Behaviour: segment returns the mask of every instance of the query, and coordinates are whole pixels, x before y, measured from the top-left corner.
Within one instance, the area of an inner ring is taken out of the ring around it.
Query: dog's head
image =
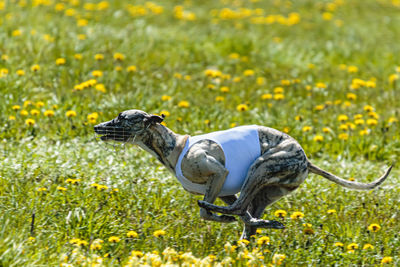
[[[99,124],[94,127],[94,131],[101,136],[101,140],[106,141],[110,140],[122,142],[134,142],[136,136],[143,134],[149,127],[157,123],[162,123],[164,116],[161,117],[156,115],[152,115],[140,110],[128,110],[120,113],[117,117],[112,120],[105,122]]]

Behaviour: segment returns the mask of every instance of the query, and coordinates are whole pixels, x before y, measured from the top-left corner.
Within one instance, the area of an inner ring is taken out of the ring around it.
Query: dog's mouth
[[[129,130],[126,129],[121,127],[103,126],[95,126],[94,129],[95,132],[102,141],[110,141],[127,142],[132,136],[132,135]]]

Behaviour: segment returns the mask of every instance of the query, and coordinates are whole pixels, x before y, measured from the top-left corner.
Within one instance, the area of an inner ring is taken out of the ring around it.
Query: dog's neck
[[[148,152],[154,156],[165,166],[173,173],[175,173],[175,167],[179,156],[185,146],[188,136],[189,135],[180,135],[175,133],[168,128],[158,123],[151,126],[140,136],[140,140],[138,140],[138,145]]]

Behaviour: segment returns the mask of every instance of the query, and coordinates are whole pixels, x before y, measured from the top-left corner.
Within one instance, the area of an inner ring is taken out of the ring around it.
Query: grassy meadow
[[[95,141],[93,129],[95,124],[115,117],[120,111],[131,109],[166,115],[165,124],[177,133],[194,135],[247,124],[260,124],[286,132],[298,140],[313,163],[343,178],[366,182],[379,178],[386,168],[400,159],[400,0],[304,1],[272,0],[166,1],[0,0],[0,266],[7,266],[301,266],[400,266],[400,171],[396,166],[387,180],[379,189],[368,192],[348,190],[312,174],[299,189],[266,209],[263,219],[281,220],[287,227],[283,230],[262,229],[248,242],[239,240],[243,225],[239,222],[224,224],[200,220],[197,200],[202,197],[188,194],[170,173],[148,153],[131,146],[108,147]]]

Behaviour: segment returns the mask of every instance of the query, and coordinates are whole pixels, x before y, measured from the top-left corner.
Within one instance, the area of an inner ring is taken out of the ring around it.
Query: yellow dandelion
[[[357,119],[353,122],[357,125],[362,125],[366,122],[362,119]]]
[[[343,114],[342,114],[338,116],[338,121],[343,122],[348,120],[348,116]]]
[[[222,96],[217,96],[215,99],[216,102],[222,102],[226,99]]]
[[[20,113],[21,116],[25,116],[29,115],[28,111],[26,110],[21,110]]]
[[[304,217],[304,213],[303,213],[299,211],[295,211],[297,212],[293,212],[290,217],[292,218],[290,219],[300,219]]]
[[[104,59],[104,55],[102,54],[95,54],[94,58],[96,59],[94,60],[100,61]]]
[[[112,236],[107,240],[111,243],[116,243],[120,242],[120,238],[116,236]]]
[[[39,192],[43,192],[47,191],[47,188],[41,187],[42,188],[37,188],[38,193]]]
[[[56,189],[60,191],[67,191],[67,188],[59,186],[58,185]]]
[[[282,254],[274,254],[272,260],[273,264],[278,265],[282,265],[283,261],[286,259],[286,255]]]
[[[190,107],[190,103],[187,101],[183,100],[178,103],[178,107],[183,108],[189,108]]]
[[[137,71],[137,67],[133,65],[131,65],[127,67],[126,71],[129,73],[136,72]]]
[[[319,111],[323,110],[325,107],[325,105],[321,104],[322,105],[318,105],[314,107],[314,110]]]
[[[256,84],[260,86],[265,84],[265,78],[263,77],[257,77],[256,82]]]
[[[13,105],[12,108],[12,110],[16,111],[20,109],[21,107],[18,105]]]
[[[325,133],[329,133],[333,131],[329,128],[327,127],[325,127],[321,130]]]
[[[281,85],[286,86],[290,85],[291,83],[291,81],[289,80],[283,79],[285,80],[282,80],[280,81]]]
[[[12,121],[16,120],[16,117],[12,115],[11,115],[7,118],[11,121]]]
[[[358,249],[359,245],[358,247],[358,244],[354,243],[350,243],[347,247],[348,250],[354,250]]]
[[[26,119],[25,122],[26,125],[31,126],[35,125],[35,120],[31,119]]]
[[[114,59],[118,61],[122,61],[126,58],[125,57],[122,53],[115,53],[113,56]]]
[[[374,248],[375,247],[371,244],[368,243],[363,246],[363,250],[368,250],[369,249],[373,250]]]
[[[65,58],[57,58],[56,61],[56,65],[61,66],[59,65],[64,65],[66,62]]]
[[[156,237],[164,236],[166,233],[166,231],[162,230],[157,230],[153,232],[153,236]]]
[[[36,109],[32,109],[30,112],[31,115],[36,116],[40,114],[40,111]]]
[[[364,106],[363,110],[364,108],[364,111],[369,112],[373,112],[374,110],[375,109],[371,106],[369,105],[365,105],[367,106]]]
[[[260,237],[257,241],[257,244],[260,245],[265,245],[269,244],[270,240],[271,239],[267,236],[262,236],[264,237]]]
[[[74,57],[76,60],[81,60],[83,58],[82,54],[75,54]]]
[[[68,118],[75,117],[76,117],[77,113],[76,112],[72,110],[68,110],[66,113],[66,115]]]
[[[32,71],[36,72],[40,70],[40,66],[36,64],[32,66],[31,69]]]
[[[316,88],[323,89],[327,88],[327,85],[325,83],[319,82],[317,83],[316,84]]]
[[[285,99],[285,95],[283,94],[275,94],[273,98],[275,99],[273,100],[279,100],[277,101]]]
[[[171,100],[172,97],[168,95],[163,95],[161,98],[162,101],[167,101]]]
[[[220,91],[223,93],[228,93],[230,89],[228,88],[230,87],[224,86],[220,88]]]
[[[304,126],[302,129],[303,132],[308,132],[312,130],[312,127],[310,126]]]
[[[20,36],[22,33],[22,31],[18,29],[13,31],[12,32],[12,36],[15,37]]]
[[[368,227],[368,230],[372,232],[378,232],[381,228],[382,227],[378,224],[374,223],[372,225],[371,223]]]
[[[284,88],[282,87],[275,87],[273,91],[275,94],[283,94],[284,92]]]
[[[334,209],[329,209],[328,211],[327,209],[327,214],[335,214],[336,212],[336,210]]]
[[[353,101],[357,99],[357,95],[353,93],[347,93],[347,99],[352,100],[353,100]]]
[[[240,239],[242,240],[237,241],[237,245],[241,245],[242,244],[245,246],[247,246],[250,242],[251,241],[244,239]]]
[[[388,256],[384,257],[383,257],[381,261],[381,264],[391,263],[393,261],[392,257]]]
[[[356,66],[348,66],[347,69],[348,72],[351,73],[357,73],[358,71],[358,67]]]
[[[320,135],[315,135],[313,139],[315,142],[322,142],[324,139],[324,137]]]
[[[254,76],[255,73],[254,70],[250,69],[246,69],[243,73],[243,75],[247,77],[252,76]]]
[[[130,238],[134,238],[138,237],[138,233],[135,231],[132,230],[127,232],[127,237]]]
[[[100,83],[95,85],[95,90],[99,91],[103,93],[106,93],[107,90],[106,89],[104,85],[105,84]]]
[[[240,104],[236,107],[237,111],[244,112],[242,111],[246,111],[250,108],[245,104]]]
[[[268,93],[264,94],[261,96],[261,99],[266,100],[272,99],[273,95],[272,97],[272,94]]]
[[[341,140],[345,140],[345,141],[349,139],[349,135],[346,133],[342,133],[340,134],[339,134],[338,138]]]
[[[91,72],[92,76],[97,77],[102,77],[103,76],[103,72],[99,70],[95,70]]]
[[[344,247],[344,244],[341,242],[335,242],[334,245],[336,247]]]
[[[398,80],[400,76],[397,74],[391,74],[388,79],[389,81],[389,83],[393,83],[397,80]]]
[[[160,115],[162,115],[166,117],[170,116],[170,112],[166,110],[162,110],[160,113]]]
[[[25,71],[20,69],[16,71],[16,74],[19,76],[24,76],[25,75]]]
[[[372,126],[376,126],[378,123],[379,122],[375,119],[367,119],[367,125]]]

